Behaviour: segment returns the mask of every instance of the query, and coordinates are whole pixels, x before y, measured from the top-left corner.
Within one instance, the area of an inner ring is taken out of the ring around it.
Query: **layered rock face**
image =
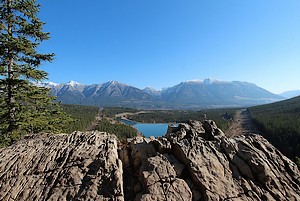
[[[123,191],[122,168],[122,163],[119,159],[117,149],[117,138],[113,135],[97,132],[90,132],[86,133],[76,132],[70,135],[65,134],[59,135],[35,135],[26,137],[14,145],[10,147],[0,150],[0,200],[98,200],[124,200]]]
[[[300,172],[294,163],[284,156],[265,139],[257,134],[228,138],[216,126],[213,121],[198,122],[190,121],[171,131],[166,136],[158,138],[136,138],[126,144],[119,144],[115,136],[99,132],[76,132],[70,135],[38,135],[28,136],[10,147],[0,150],[0,200],[179,200],[300,200]]]

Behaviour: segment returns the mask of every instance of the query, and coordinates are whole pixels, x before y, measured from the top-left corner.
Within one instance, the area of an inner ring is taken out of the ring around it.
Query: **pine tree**
[[[54,98],[50,94],[49,89],[39,87],[34,84],[47,78],[47,73],[39,68],[42,62],[51,62],[53,58],[54,54],[41,54],[36,51],[41,42],[49,39],[49,34],[42,30],[44,23],[37,17],[40,7],[35,0],[1,0],[0,3],[0,95],[0,126],[1,138],[10,140],[17,138],[24,133],[37,133],[43,131],[59,131],[59,128],[69,119],[65,117],[60,108],[57,104],[53,102]]]

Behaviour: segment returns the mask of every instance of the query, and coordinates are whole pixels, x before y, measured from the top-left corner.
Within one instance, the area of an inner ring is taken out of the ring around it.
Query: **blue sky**
[[[46,53],[53,52],[57,55],[52,63],[44,64],[41,68],[49,73],[49,81],[64,83],[73,80],[86,84],[101,83],[112,80],[116,80],[140,88],[151,86],[157,89],[174,85],[186,80],[212,78],[227,81],[239,80],[254,83],[272,92],[277,93],[288,90],[300,89],[300,0],[294,0],[183,0],[92,0],[86,1],[72,0],[38,0],[42,5],[39,17],[46,23],[44,30],[51,33],[51,39],[40,46],[39,50]]]

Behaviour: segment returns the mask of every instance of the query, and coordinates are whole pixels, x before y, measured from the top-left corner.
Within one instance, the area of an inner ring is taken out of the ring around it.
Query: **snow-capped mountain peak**
[[[58,86],[59,84],[52,82],[42,82],[38,81],[40,82],[36,82],[33,84],[39,87],[43,87],[50,88]]]
[[[109,85],[114,85],[125,86],[129,86],[126,84],[122,83],[118,81],[113,80],[106,83]]]
[[[145,87],[147,88],[143,89],[143,91],[151,95],[158,96],[162,93],[161,92],[160,90],[157,90],[151,87]]]
[[[147,87],[143,90],[154,91],[158,91],[152,87],[149,86]]]
[[[203,80],[197,79],[193,79],[195,80],[188,80],[185,82],[190,83],[203,83]]]
[[[204,84],[208,85],[213,84],[224,84],[229,82],[225,81],[219,80],[216,79],[208,78],[204,80],[204,82],[203,80]]]
[[[203,80],[197,79],[192,80],[188,80],[184,83],[190,83],[203,84],[208,85],[213,83],[222,82],[224,81],[220,81],[215,79],[209,78],[207,78]]]
[[[46,85],[53,86],[58,86],[59,84],[52,82],[45,82]]]
[[[80,83],[72,80],[68,82],[67,85],[69,85],[73,87],[79,85],[83,85]]]

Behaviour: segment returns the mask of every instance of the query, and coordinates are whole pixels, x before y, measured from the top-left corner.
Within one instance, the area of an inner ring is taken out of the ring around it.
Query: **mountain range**
[[[56,84],[51,82],[38,84],[51,89],[51,93],[55,96],[57,96],[57,101],[60,101],[65,104],[78,104],[85,105],[108,106],[118,106],[151,109],[188,109],[207,108],[230,107],[240,107],[256,105],[274,102],[285,99],[282,97],[272,93],[251,83],[236,81],[228,82],[209,79],[199,80],[186,81],[171,87],[166,88],[162,90],[156,90],[149,87],[142,89],[116,81],[112,81],[100,84],[84,85],[74,81],[71,81],[65,84]]]

